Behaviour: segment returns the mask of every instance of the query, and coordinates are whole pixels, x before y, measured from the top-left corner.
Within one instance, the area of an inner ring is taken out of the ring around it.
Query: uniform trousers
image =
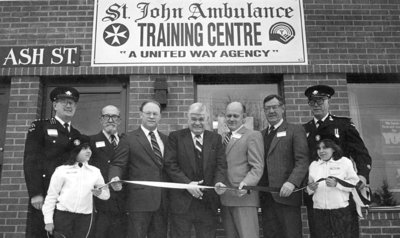
[[[65,211],[55,210],[54,217],[54,231],[58,233],[63,235],[59,237],[72,238],[84,238],[88,237],[91,229],[93,218],[92,214],[83,214],[67,212]]]
[[[42,211],[37,209],[33,207],[31,203],[29,202],[28,206],[27,219],[26,234],[26,238],[40,238],[47,237],[46,234],[46,230],[43,228],[45,227],[43,214]]]
[[[171,213],[170,215],[171,229],[170,238],[191,238],[192,226],[195,230],[196,238],[215,238],[216,234],[217,223],[218,221],[216,211],[210,208],[209,205],[202,201],[203,200],[193,199],[189,208],[186,213]]]
[[[222,206],[222,218],[225,230],[227,237],[232,238],[259,238],[259,224],[257,207],[251,206]]]

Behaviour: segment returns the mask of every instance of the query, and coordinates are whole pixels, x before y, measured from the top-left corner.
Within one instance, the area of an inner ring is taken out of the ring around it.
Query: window
[[[382,186],[383,180],[387,181],[391,192],[400,192],[400,92],[400,84],[390,83],[373,83],[369,84],[361,83],[349,83],[348,87],[350,107],[350,114],[364,141],[372,158],[372,168],[370,176],[370,180],[371,186],[374,191]]]
[[[211,118],[209,123],[211,128],[221,134],[222,133],[228,130],[225,123],[224,113],[227,105],[233,101],[238,101],[242,103],[246,106],[247,116],[245,126],[257,130],[262,130],[268,125],[264,115],[262,102],[265,97],[270,94],[278,94],[278,89],[277,76],[260,75],[242,76],[244,75],[226,76],[205,76],[197,79],[197,101],[200,102],[205,103],[210,111]]]

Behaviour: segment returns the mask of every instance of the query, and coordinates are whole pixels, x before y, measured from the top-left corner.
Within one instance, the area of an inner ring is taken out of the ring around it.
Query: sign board
[[[307,55],[303,7],[302,0],[251,0],[247,1],[237,0],[230,1],[200,0],[183,1],[179,0],[149,0],[145,1],[127,0],[95,0],[92,54],[92,66],[178,66],[193,65],[197,66],[208,65],[214,66],[225,65],[303,65],[307,64]]]
[[[80,66],[80,46],[31,46],[29,47],[0,47],[0,67],[20,67],[27,66],[25,67],[56,66]]]
[[[400,120],[398,119],[381,119],[380,122],[381,122],[382,144],[383,155],[384,154],[400,154]]]

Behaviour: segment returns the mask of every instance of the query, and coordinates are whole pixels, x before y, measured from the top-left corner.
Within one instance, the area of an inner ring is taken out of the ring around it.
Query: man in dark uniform
[[[306,131],[311,157],[311,161],[317,159],[317,143],[323,139],[331,139],[342,148],[345,157],[352,159],[355,163],[358,175],[363,184],[360,186],[364,186],[368,183],[371,166],[371,158],[365,145],[353,123],[350,118],[335,116],[329,113],[329,102],[331,97],[335,92],[332,87],[324,85],[316,85],[306,89],[305,94],[309,101],[308,103],[312,111],[314,118],[304,125]],[[354,203],[351,198],[350,205],[354,207],[354,217],[352,227],[352,237],[359,237],[359,230],[358,217]],[[311,237],[315,237],[312,221],[312,201],[310,196],[306,195],[305,200],[308,209]]]
[[[90,145],[92,152],[92,156],[89,163],[99,168],[105,181],[109,181],[108,176],[109,165],[113,161],[116,148],[124,135],[118,134],[118,127],[121,123],[120,110],[116,107],[112,105],[108,105],[101,110],[100,121],[103,129],[97,134],[90,137]],[[95,238],[125,238],[126,222],[127,219],[124,206],[125,200],[125,191],[116,192],[110,188],[110,198],[107,200],[102,200],[96,197],[94,198],[95,208],[95,220],[93,236]]]
[[[70,140],[79,136],[80,132],[71,126],[71,120],[74,116],[79,98],[79,93],[76,89],[69,87],[56,87],[50,94],[50,99],[52,102],[55,113],[55,117],[44,120],[37,120],[33,122],[27,134],[24,155],[24,172],[29,198],[26,233],[26,238],[40,238],[47,237],[44,228],[44,222],[41,209],[46,195],[52,174],[56,168],[66,162],[69,157],[69,153],[72,148],[70,145]]]

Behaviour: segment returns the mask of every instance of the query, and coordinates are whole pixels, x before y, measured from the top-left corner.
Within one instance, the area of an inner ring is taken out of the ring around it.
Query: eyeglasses
[[[308,104],[311,106],[319,105],[320,106],[324,104],[324,101],[328,98],[323,98],[319,99],[313,99],[308,101]]]
[[[118,115],[114,115],[105,114],[101,115],[101,118],[108,121],[108,120],[112,119],[112,121],[115,121],[120,119],[120,116]]]
[[[156,112],[141,112],[147,117],[151,117],[152,116],[156,117],[160,116],[160,113]]]
[[[272,109],[275,111],[279,109],[282,105],[280,103],[279,105],[265,106],[264,107],[264,111],[267,112],[271,110]]]
[[[76,102],[72,100],[68,99],[57,99],[59,100],[55,101],[63,106],[67,106],[68,104],[72,106],[75,106],[76,104]]]

